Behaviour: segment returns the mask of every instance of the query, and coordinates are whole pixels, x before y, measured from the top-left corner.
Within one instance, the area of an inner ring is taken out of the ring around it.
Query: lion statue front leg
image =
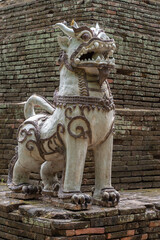
[[[62,199],[71,199],[71,202],[78,205],[83,205],[87,206],[91,201],[91,196],[87,194],[81,192],[81,186],[84,169],[85,160],[88,147],[88,137],[78,137],[77,135],[77,138],[70,135],[67,131],[65,135],[66,153],[66,161],[65,166],[64,179],[62,189],[60,189],[58,196]],[[81,126],[83,129],[83,124]]]

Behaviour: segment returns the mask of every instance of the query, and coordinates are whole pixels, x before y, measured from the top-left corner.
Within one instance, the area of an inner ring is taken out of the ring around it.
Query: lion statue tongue
[[[107,67],[103,67],[99,69],[99,81],[100,87],[107,78],[110,72],[110,69],[106,68]]]

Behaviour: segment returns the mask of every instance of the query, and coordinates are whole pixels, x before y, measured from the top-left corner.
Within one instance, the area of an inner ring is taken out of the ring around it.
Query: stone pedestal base
[[[83,209],[84,206],[74,205],[69,202],[68,203],[61,199],[61,200],[56,197],[42,196],[39,200],[29,201],[26,194],[24,201],[7,197],[7,195],[11,196],[22,197],[22,194],[18,194],[8,192],[8,188],[0,185],[0,239],[21,239],[32,240],[36,239],[57,240],[95,240],[118,239],[124,240],[127,239],[133,240],[137,239],[142,240],[160,239],[160,189],[154,189],[134,191],[125,191],[121,192],[121,199],[117,207],[108,208],[92,205],[89,210]]]
[[[111,201],[107,202],[101,200],[95,199],[94,198],[92,204],[95,205],[97,205],[103,207],[110,207],[108,208],[113,207],[114,207],[118,205],[118,202],[109,202]]]
[[[58,197],[58,192],[48,191],[49,190],[45,191],[47,190],[42,190],[42,196],[46,197],[44,196],[53,197]]]
[[[70,202],[72,200],[70,199],[61,199],[54,197],[46,197],[46,193],[45,195],[45,200],[43,201],[46,201],[52,204],[53,207],[56,207],[69,210],[76,211],[84,210],[88,210],[90,209],[92,204],[86,204],[88,205],[84,204],[80,205],[81,204],[74,204]]]
[[[27,194],[19,193],[11,192],[7,192],[6,195],[6,197],[13,198],[14,199],[27,200],[40,199],[38,198],[42,195],[38,194]]]

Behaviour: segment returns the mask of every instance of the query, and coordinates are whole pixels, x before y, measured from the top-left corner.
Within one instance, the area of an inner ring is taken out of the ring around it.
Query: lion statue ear
[[[70,38],[65,36],[61,36],[59,35],[57,39],[58,39],[58,43],[62,50],[66,51],[68,47],[70,42]]]
[[[71,26],[75,28],[79,28],[79,27],[75,20],[73,19],[71,23]]]

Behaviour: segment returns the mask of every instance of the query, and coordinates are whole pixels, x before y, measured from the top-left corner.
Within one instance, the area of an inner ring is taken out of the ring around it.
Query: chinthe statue
[[[99,201],[106,206],[116,206],[119,201],[119,193],[112,187],[111,182],[112,153],[113,143],[114,113],[115,106],[107,79],[109,72],[115,65],[115,61],[113,57],[113,53],[116,47],[114,40],[109,38],[97,23],[95,27],[89,27],[85,25],[80,26],[73,20],[70,28],[64,23],[57,23],[52,27],[62,29],[65,36],[58,36],[58,42],[63,51],[59,58],[60,68],[60,81],[59,90],[55,91],[54,96],[54,103],[52,104],[42,97],[37,95],[32,95],[25,104],[24,110],[25,120],[19,128],[18,133],[18,144],[17,151],[10,164],[8,179],[8,186],[14,192],[18,192],[30,194],[39,190],[29,184],[29,177],[31,172],[40,172],[41,179],[44,187],[43,192],[51,191],[58,194],[58,198],[63,199],[79,205],[91,203],[92,200]],[[94,153],[95,169],[95,186],[93,196],[81,192],[81,186],[87,149],[92,149]],[[36,114],[33,108],[38,105],[48,113],[44,113]],[[62,172],[62,179],[58,180],[57,173]]]

